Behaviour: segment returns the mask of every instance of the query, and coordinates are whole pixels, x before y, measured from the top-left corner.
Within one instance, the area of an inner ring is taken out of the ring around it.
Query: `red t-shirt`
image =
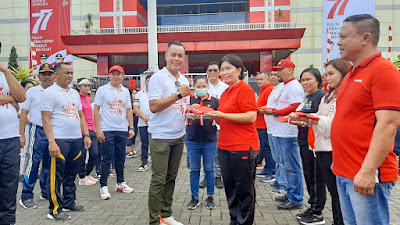
[[[352,67],[349,68],[349,72],[343,80],[338,91],[336,107],[336,113],[332,123],[331,134],[331,138],[333,150],[333,170],[334,174],[348,178],[353,179],[360,169],[365,157],[368,152],[369,147],[376,120],[374,111],[383,109],[390,110],[400,110],[400,74],[395,66],[389,61],[381,56],[381,52],[373,55],[360,64],[354,71]],[[380,182],[390,182],[398,180],[398,167],[396,157],[392,149],[377,172],[377,180]]]
[[[220,119],[220,128],[218,143],[218,148],[230,151],[249,151],[250,147],[255,151],[260,149],[259,144],[259,138],[256,130],[255,123],[245,124],[236,123],[225,119]],[[251,87],[243,81],[240,81],[239,83],[225,90],[221,96],[218,110],[225,113],[245,113],[249,111],[257,111],[257,108],[255,98],[255,93]]]
[[[260,94],[257,100],[257,104],[256,102],[257,108],[259,108],[265,106],[266,106],[268,98],[273,89],[273,85],[271,84],[269,84],[267,85],[261,89]],[[255,123],[257,129],[267,129],[267,127],[265,121],[264,114],[257,113],[257,119]]]

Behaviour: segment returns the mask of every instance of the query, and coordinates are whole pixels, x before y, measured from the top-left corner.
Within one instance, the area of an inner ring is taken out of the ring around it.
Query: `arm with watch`
[[[152,100],[149,101],[150,110],[152,113],[156,113],[164,110],[170,106],[175,102],[180,99],[189,95],[190,94],[190,90],[188,85],[182,84],[179,89],[175,94],[173,94],[168,97],[160,99]]]
[[[79,113],[80,121],[81,130],[83,131],[84,135],[84,146],[87,151],[90,147],[92,143],[89,135],[89,131],[87,125],[85,117],[82,110],[79,110],[78,113]]]
[[[127,110],[126,115],[127,113],[127,119],[129,124],[128,135],[129,133],[128,139],[129,139],[133,138],[135,134],[134,130],[133,119],[133,112],[132,108],[129,107]]]

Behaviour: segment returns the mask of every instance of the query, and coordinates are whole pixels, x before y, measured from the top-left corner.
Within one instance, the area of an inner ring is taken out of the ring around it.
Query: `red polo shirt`
[[[259,138],[256,130],[255,123],[245,124],[236,123],[225,119],[220,119],[220,130],[218,142],[218,148],[230,151],[249,151],[250,147],[254,150],[259,150]],[[245,113],[249,111],[257,111],[257,108],[255,98],[255,93],[251,87],[243,81],[240,81],[239,83],[225,90],[221,96],[218,110],[225,113]]]
[[[256,102],[257,108],[259,108],[265,106],[266,106],[268,98],[273,89],[273,85],[271,84],[269,84],[267,85],[261,89],[260,94],[257,100],[257,104]],[[265,121],[264,114],[257,113],[257,119],[255,123],[257,129],[267,129],[267,127]]]
[[[331,136],[333,151],[333,170],[334,174],[348,178],[353,179],[360,169],[369,148],[370,143],[376,120],[375,115],[375,110],[400,110],[400,74],[395,66],[389,61],[381,56],[380,52],[368,58],[354,69],[350,67],[349,72],[342,82],[338,92],[336,111],[334,119],[332,123]],[[379,182],[391,182],[398,180],[398,167],[396,157],[392,149],[378,170],[376,177]]]

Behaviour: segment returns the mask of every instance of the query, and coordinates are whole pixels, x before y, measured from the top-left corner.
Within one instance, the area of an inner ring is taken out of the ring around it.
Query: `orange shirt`
[[[256,105],[257,105],[257,108],[259,108],[263,106],[266,106],[268,98],[271,92],[272,92],[273,86],[272,84],[269,84],[267,85],[261,89],[259,97],[258,97]],[[257,129],[267,129],[267,127],[265,121],[264,114],[257,113],[257,119],[255,123]]]
[[[225,119],[220,119],[220,128],[218,143],[218,148],[229,151],[249,151],[250,147],[254,150],[259,150],[259,138],[256,130],[255,123],[245,124],[236,123]],[[240,81],[239,83],[225,90],[221,96],[218,110],[227,113],[245,113],[249,111],[257,111],[257,108],[255,98],[255,93],[251,87],[243,81]]]
[[[383,109],[388,110],[400,110],[400,74],[395,66],[389,61],[381,56],[381,52],[373,55],[360,64],[354,71],[352,67],[349,68],[349,72],[343,80],[338,92],[336,111],[331,130],[331,138],[333,150],[333,170],[334,174],[348,178],[353,179],[360,169],[365,157],[368,152],[369,147],[376,120],[374,111]],[[380,182],[390,182],[398,180],[398,167],[396,158],[392,146],[392,150],[388,155],[377,172],[376,176],[376,180]]]

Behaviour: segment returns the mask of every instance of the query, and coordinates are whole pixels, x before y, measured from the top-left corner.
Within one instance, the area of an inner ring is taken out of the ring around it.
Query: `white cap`
[[[81,85],[91,85],[91,83],[88,79],[84,79],[80,81],[78,85],[80,86]]]

